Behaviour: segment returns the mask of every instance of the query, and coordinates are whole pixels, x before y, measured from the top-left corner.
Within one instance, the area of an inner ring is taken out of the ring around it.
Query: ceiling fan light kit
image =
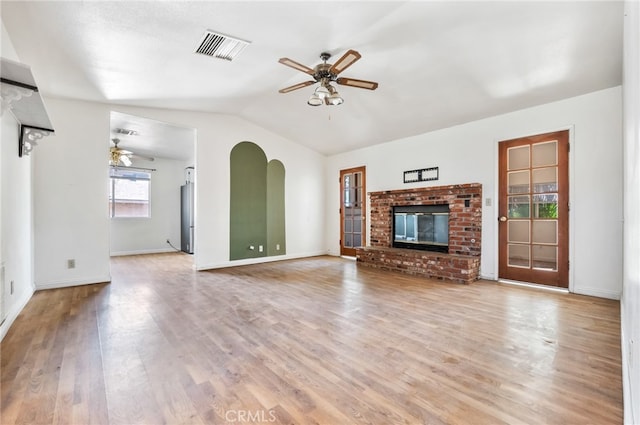
[[[332,105],[338,105],[343,103],[344,101],[340,96],[335,87],[331,86],[326,78],[323,78],[320,85],[314,92],[309,99],[307,103],[311,106],[319,106],[323,104]]]
[[[377,82],[347,78],[338,78],[338,74],[346,69],[362,57],[356,50],[348,50],[334,65],[326,62],[332,56],[324,51],[320,56],[324,63],[316,65],[313,69],[288,58],[280,58],[279,63],[310,75],[314,78],[315,81],[308,81],[296,84],[279,90],[280,93],[287,93],[319,82],[320,84],[306,103],[311,106],[319,106],[323,104],[330,105],[339,105],[345,102],[339,94],[335,87],[330,84],[333,82],[342,85],[374,90],[379,86]]]
[[[333,86],[329,86],[329,90],[330,94],[325,100],[327,104],[332,105],[338,105],[343,104],[344,100]]]
[[[311,106],[319,106],[323,104],[324,102],[315,92],[309,99],[307,103]]]
[[[327,84],[323,81],[321,86],[320,86],[315,90],[315,94],[319,97],[324,99],[326,97],[330,94],[328,89],[326,86]]]

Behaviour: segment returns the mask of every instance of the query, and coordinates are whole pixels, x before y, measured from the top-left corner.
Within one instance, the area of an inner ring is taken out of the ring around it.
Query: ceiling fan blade
[[[302,72],[306,73],[310,75],[314,75],[314,70],[306,66],[299,63],[288,58],[280,58],[278,62],[282,64],[293,68]]]
[[[372,90],[374,90],[378,87],[378,83],[376,82],[369,81],[350,78],[338,78],[336,81],[337,84]]]
[[[122,155],[121,157],[120,155],[120,160],[124,165],[128,167],[132,165],[132,161],[131,160],[128,156],[124,155]]]
[[[151,162],[155,161],[155,158],[153,157],[140,155],[138,154],[133,154],[132,153],[131,158],[139,159]]]
[[[329,70],[329,72],[336,75],[340,73],[350,66],[362,57],[357,51],[350,49],[339,59],[333,64]]]
[[[316,83],[316,81],[308,81],[300,83],[299,83],[279,90],[279,93],[286,93],[305,87]]]

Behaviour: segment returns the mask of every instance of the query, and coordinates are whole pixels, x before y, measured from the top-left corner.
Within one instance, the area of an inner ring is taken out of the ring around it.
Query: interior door
[[[569,257],[568,253],[569,211],[568,152],[569,152],[568,131],[562,131],[499,142],[499,278],[568,288]]]
[[[366,191],[366,180],[365,167],[358,167],[340,171],[340,192],[341,196],[340,215],[340,226],[341,230],[340,239],[340,251],[341,255],[350,256],[356,256],[355,248],[364,245],[366,237],[365,229],[366,205],[365,201]]]

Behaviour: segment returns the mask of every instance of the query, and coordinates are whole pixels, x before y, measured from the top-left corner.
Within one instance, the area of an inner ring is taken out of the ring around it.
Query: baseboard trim
[[[616,300],[621,300],[621,292],[617,291],[611,291],[594,288],[574,287],[572,292],[576,294],[591,296]]]
[[[111,275],[106,275],[97,277],[85,278],[70,280],[58,280],[46,282],[36,283],[36,290],[43,290],[86,285],[93,284],[109,282],[111,281]]]
[[[171,248],[161,248],[157,249],[134,250],[130,251],[119,251],[110,253],[110,256],[114,257],[117,256],[143,255],[147,254],[168,253],[177,252],[181,252]]]
[[[247,259],[228,261],[225,262],[196,265],[196,270],[201,271],[213,269],[257,264],[271,262],[288,260],[312,257],[327,255],[324,251],[293,255],[286,255],[263,257]]]
[[[633,354],[629,352],[629,342],[627,338],[626,329],[624,325],[625,313],[625,304],[621,303],[621,348],[623,396],[624,416],[624,424],[636,424],[635,416],[632,391],[633,387],[632,382],[629,354]]]
[[[12,325],[33,295],[34,290],[31,286],[19,302],[15,303],[7,314],[7,316],[0,326],[0,342],[3,340]]]

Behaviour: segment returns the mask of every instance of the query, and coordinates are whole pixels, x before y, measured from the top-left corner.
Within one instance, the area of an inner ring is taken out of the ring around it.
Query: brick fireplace
[[[375,192],[370,192],[370,246],[357,248],[356,255],[358,263],[366,266],[418,275],[467,283],[477,280],[479,276],[481,245],[482,185],[478,183]],[[449,207],[448,253],[443,253],[393,247],[393,207],[423,205],[445,205]]]

